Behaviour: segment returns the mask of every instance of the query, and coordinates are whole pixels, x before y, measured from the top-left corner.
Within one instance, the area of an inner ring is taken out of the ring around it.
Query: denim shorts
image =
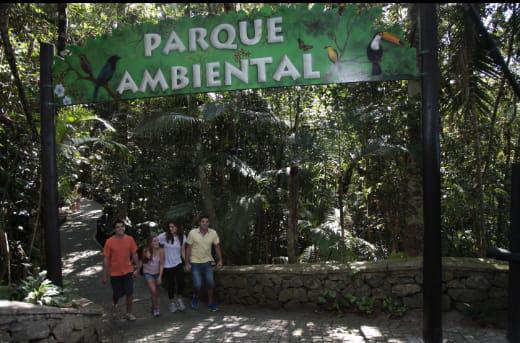
[[[206,279],[205,280],[205,284],[207,289],[211,289],[214,287],[213,268],[212,262],[208,262],[204,263],[192,263],[191,266],[192,271],[193,285],[196,290],[200,290],[202,285],[202,278]]]
[[[145,273],[143,274],[146,281],[147,280],[157,280],[159,278],[159,274],[153,274]]]

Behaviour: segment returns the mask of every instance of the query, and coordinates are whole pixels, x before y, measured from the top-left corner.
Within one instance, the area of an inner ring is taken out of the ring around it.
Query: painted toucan
[[[95,81],[95,86],[92,103],[96,101],[99,88],[107,84],[114,74],[115,73],[117,61],[121,58],[115,55],[110,56],[105,64],[99,73]]]
[[[381,61],[383,54],[383,50],[381,44],[382,39],[396,45],[401,46],[403,45],[399,38],[392,34],[388,32],[377,32],[373,37],[369,44],[367,48],[367,54],[368,60],[372,62],[372,75],[380,75],[382,72],[379,62]]]

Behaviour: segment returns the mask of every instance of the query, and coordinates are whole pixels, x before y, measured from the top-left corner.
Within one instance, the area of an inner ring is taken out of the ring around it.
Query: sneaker
[[[199,307],[199,301],[198,297],[194,297],[196,296],[192,297],[191,308],[195,310],[197,310]]]
[[[175,313],[178,309],[176,304],[174,303],[176,302],[171,302],[169,305],[169,310],[171,313]]]
[[[159,317],[160,315],[160,311],[159,309],[155,309],[153,312],[153,314],[155,317]]]
[[[135,321],[136,319],[136,317],[131,313],[126,313],[124,317],[126,320],[131,321]]]
[[[176,303],[178,310],[183,311],[185,310],[185,305],[183,303],[182,298],[179,297],[176,302]]]
[[[209,304],[208,307],[209,310],[213,312],[215,312],[219,310],[218,305],[215,303],[211,304]]]

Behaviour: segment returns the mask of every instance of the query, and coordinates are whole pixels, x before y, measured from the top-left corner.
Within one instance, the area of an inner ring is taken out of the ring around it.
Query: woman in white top
[[[161,283],[164,267],[163,269],[165,257],[163,250],[161,249],[158,237],[152,235],[148,238],[146,246],[143,247],[141,258],[139,260],[138,271],[142,266],[143,270],[143,274],[149,288],[152,302],[152,312],[154,316],[158,317],[160,314],[157,296],[157,291],[158,287]]]
[[[168,221],[166,232],[162,233],[158,236],[159,241],[163,247],[165,256],[164,270],[164,274],[166,278],[168,294],[170,301],[169,308],[170,312],[183,311],[185,307],[182,300],[182,296],[184,289],[184,266],[183,262],[185,255],[186,236],[182,234],[182,229],[173,221]],[[177,297],[174,296],[176,292]]]

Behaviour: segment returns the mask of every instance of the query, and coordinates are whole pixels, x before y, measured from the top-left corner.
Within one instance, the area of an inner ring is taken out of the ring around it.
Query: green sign
[[[56,56],[53,67],[54,94],[57,105],[67,105],[125,99],[131,99],[181,94],[211,92],[246,89],[318,84],[405,79],[416,78],[416,51],[402,41],[403,34],[401,27],[381,25],[381,8],[367,8],[364,4],[340,5],[327,9],[321,3],[310,8],[306,5],[266,7],[248,14],[242,11],[216,16],[196,17],[142,24],[115,31],[110,35],[88,40],[81,46],[68,46],[64,57]]]

